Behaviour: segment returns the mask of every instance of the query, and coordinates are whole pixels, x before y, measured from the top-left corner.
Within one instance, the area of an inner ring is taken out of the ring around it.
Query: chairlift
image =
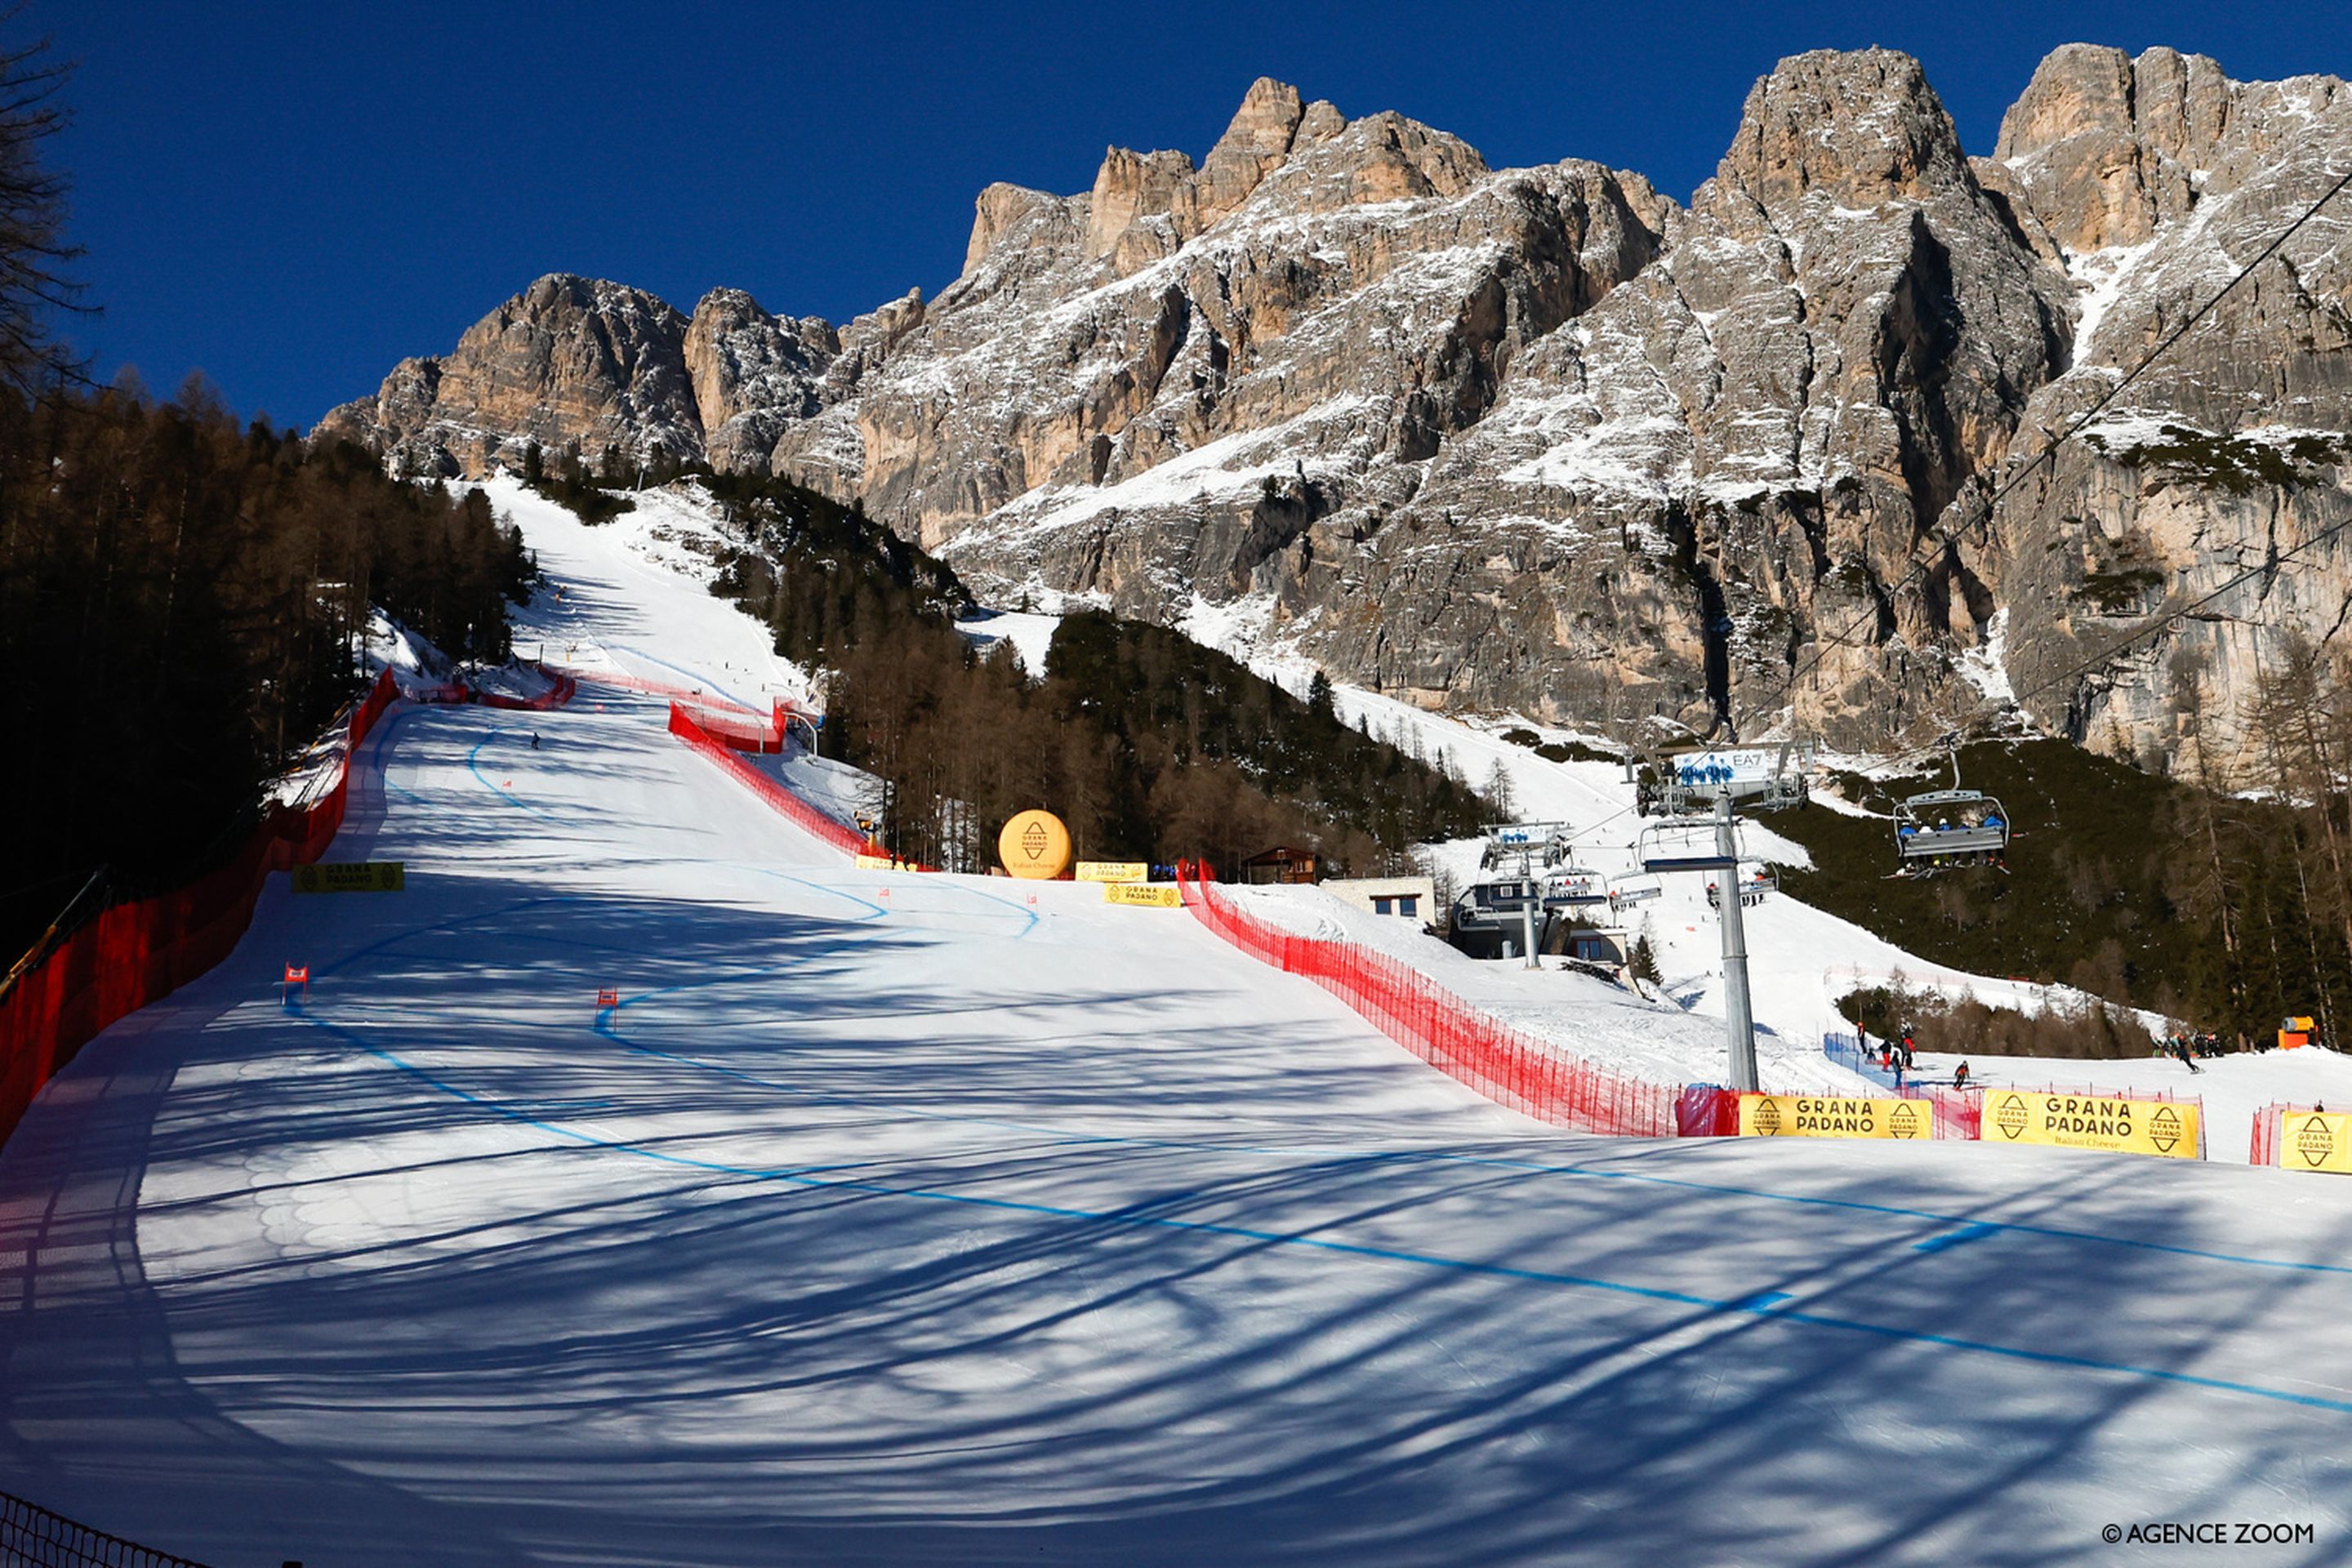
[[[1666,873],[1701,871],[1715,873],[1738,869],[1738,855],[1726,857],[1717,846],[1717,823],[1711,818],[1666,819],[1643,827],[1633,849],[1633,859],[1640,871],[1652,878]]]
[[[1664,889],[1661,879],[1655,875],[1643,872],[1619,879],[1609,887],[1608,899],[1612,913],[1635,905],[1654,900],[1663,896]]]
[[[1745,879],[1738,880],[1737,885],[1742,907],[1755,907],[1763,903],[1767,896],[1779,889],[1779,875],[1776,868],[1760,867]],[[1719,909],[1721,905],[1721,890],[1717,881],[1710,880],[1707,889],[1707,899],[1710,909]]]
[[[1967,867],[2002,866],[2011,835],[2010,816],[1998,799],[1978,791],[1961,788],[1956,746],[1952,752],[1953,787],[1907,796],[1895,804],[1897,876],[1931,875],[1938,871]]]

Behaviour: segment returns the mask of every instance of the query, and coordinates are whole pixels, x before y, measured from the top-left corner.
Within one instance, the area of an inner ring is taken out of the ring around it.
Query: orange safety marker
[[[309,965],[297,966],[289,963],[284,966],[281,985],[281,1007],[290,1007],[291,999],[295,987],[299,986],[307,996],[309,975]]]
[[[619,1005],[618,990],[610,988],[599,989],[596,994],[596,1006],[600,1009],[613,1009]]]

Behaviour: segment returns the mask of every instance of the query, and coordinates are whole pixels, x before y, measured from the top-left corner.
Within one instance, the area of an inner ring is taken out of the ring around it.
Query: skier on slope
[[[1953,1082],[1956,1089],[1963,1089],[1967,1086],[1969,1076],[1969,1067],[1964,1059],[1957,1067]]]

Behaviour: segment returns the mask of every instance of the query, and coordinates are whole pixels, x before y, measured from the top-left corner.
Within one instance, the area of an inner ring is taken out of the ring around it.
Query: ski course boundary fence
[[[2343,1110],[2328,1111],[2323,1105],[2272,1101],[2254,1110],[2250,1142],[2250,1163],[2303,1172],[2352,1174],[2352,1115]]]
[[[483,706],[509,710],[546,711],[567,705],[576,694],[577,681],[572,676],[534,662],[530,667],[551,683],[550,689],[537,697],[526,699],[477,689],[472,692],[473,700]]]
[[[30,1568],[204,1568],[201,1564],[92,1529],[10,1493],[0,1491],[0,1564]]]
[[[1594,1066],[1483,1013],[1406,963],[1349,942],[1294,935],[1240,910],[1207,877],[1206,868],[1186,861],[1176,868],[1181,899],[1195,918],[1227,942],[1270,965],[1312,980],[1418,1058],[1486,1097],[1540,1121],[1580,1131],[1644,1137],[1715,1134],[1721,1126],[1721,1089],[1652,1083]]]
[[[679,702],[672,701],[669,710],[668,731],[723,769],[793,825],[830,847],[854,857],[867,852],[867,841],[856,830],[827,815],[741,758],[725,739],[709,731]]]
[[[90,1039],[121,1017],[161,998],[211,969],[229,954],[247,929],[268,874],[315,862],[333,839],[346,809],[352,758],[400,690],[387,668],[349,712],[343,757],[333,786],[305,805],[274,805],[232,858],[210,873],[171,891],[111,905],[28,962],[0,994],[0,1142],[13,1131],[39,1090]]]

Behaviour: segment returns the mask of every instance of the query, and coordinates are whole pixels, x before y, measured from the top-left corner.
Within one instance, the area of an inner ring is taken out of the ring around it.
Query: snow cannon
[[[1012,877],[1027,879],[1055,879],[1066,875],[1071,864],[1072,841],[1066,825],[1055,815],[1038,808],[1019,813],[1006,823],[998,837],[1001,862]]]

